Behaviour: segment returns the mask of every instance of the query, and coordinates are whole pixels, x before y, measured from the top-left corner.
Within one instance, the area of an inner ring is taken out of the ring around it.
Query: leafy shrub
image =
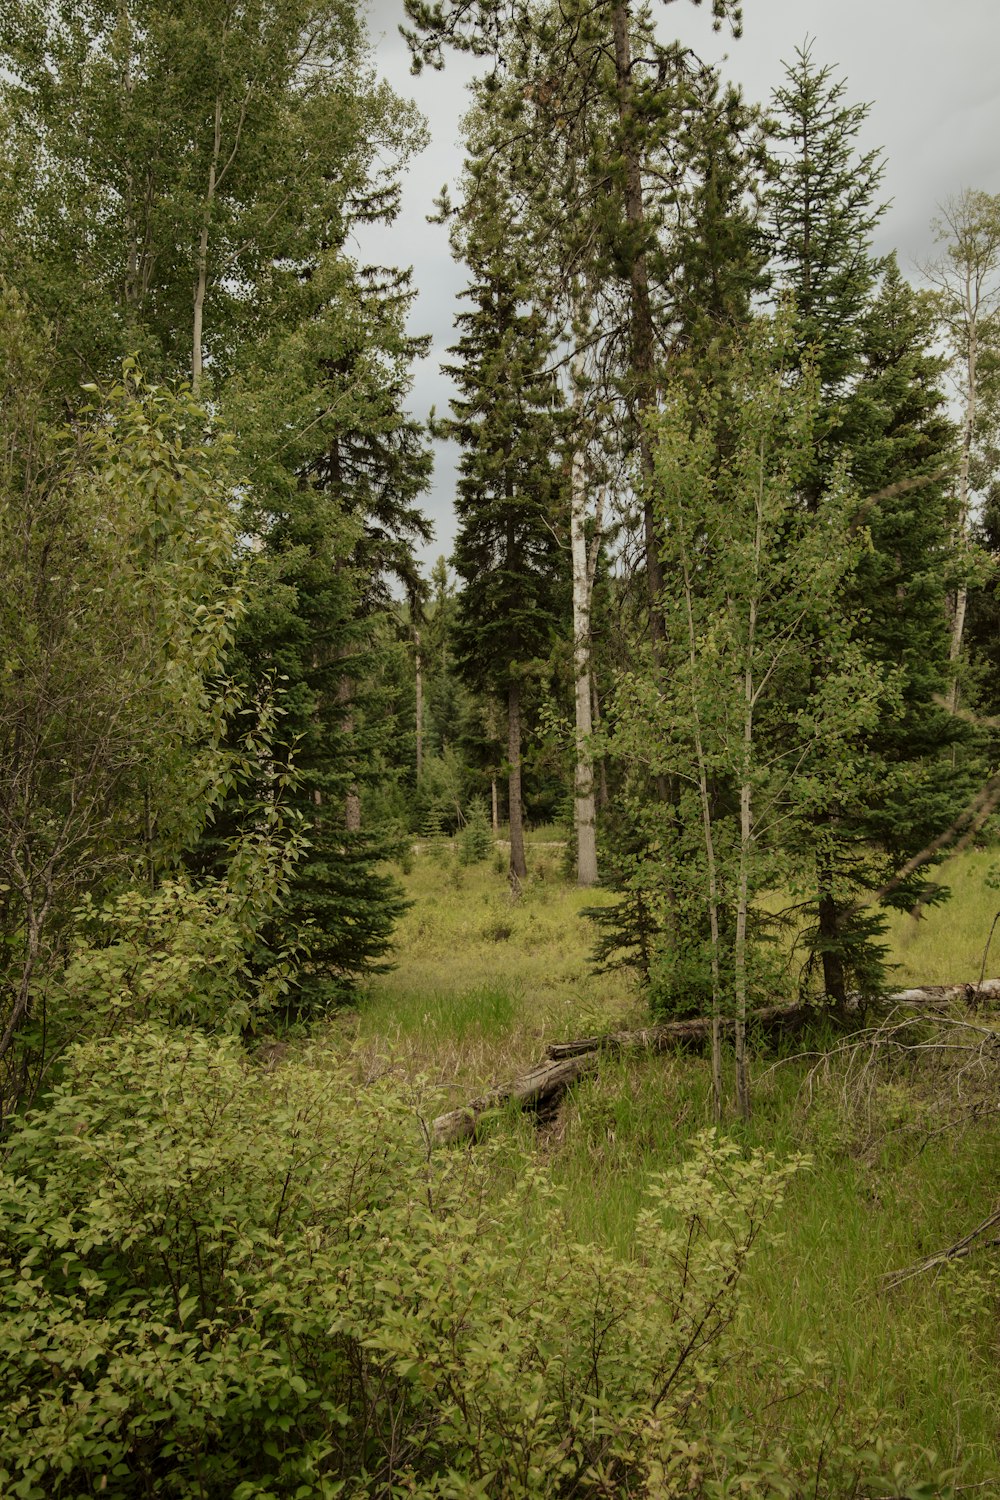
[[[77,931],[60,987],[63,1015],[90,1019],[89,1032],[111,1029],[122,1022],[153,1019],[238,1033],[272,1008],[273,1000],[265,986],[252,987],[247,962],[247,936],[239,916],[244,903],[226,881],[207,880],[197,889],[182,880],[164,880],[154,893],[134,886],[99,905],[88,897],[77,912]]]
[[[235,1043],[138,1027],[121,1037],[75,1049],[48,1107],[16,1124],[0,1181],[0,1492],[21,1500],[59,1500],[100,1492],[110,1500],[156,1495],[225,1500],[351,1496],[693,1495],[702,1492],[699,1430],[738,1301],[741,1271],[797,1162],[781,1165],[705,1134],[678,1168],[653,1179],[629,1260],[569,1241],[548,1175],[499,1141],[475,1151],[429,1153],[410,1097],[388,1079],[366,1086],[326,1055],[269,1073],[253,1071]]]

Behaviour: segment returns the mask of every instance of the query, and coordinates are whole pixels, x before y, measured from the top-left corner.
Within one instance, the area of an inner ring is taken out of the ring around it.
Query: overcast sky
[[[662,25],[707,60],[721,62],[723,75],[741,83],[749,100],[767,103],[796,47],[811,37],[815,62],[832,65],[847,80],[846,102],[867,102],[871,107],[860,148],[883,147],[885,154],[884,196],[892,202],[876,237],[877,252],[898,251],[903,269],[917,279],[916,264],[934,248],[930,227],[938,203],[967,186],[1000,193],[1000,0],[744,0],[744,35],[739,41],[711,31],[710,10],[676,0],[652,0],[662,13]],[[412,331],[432,334],[432,352],[416,369],[411,405],[416,416],[425,417],[433,405],[446,414],[451,386],[438,367],[450,342],[464,272],[451,261],[445,228],[425,222],[433,200],[445,182],[455,183],[461,163],[459,124],[474,63],[463,55],[449,54],[444,71],[410,76],[408,52],[396,29],[403,18],[402,0],[370,0],[369,23],[379,71],[402,96],[413,99],[427,120],[432,142],[411,168],[404,186],[402,213],[393,225],[380,231],[377,246],[366,234],[359,251],[385,263],[412,264],[419,293],[411,320]],[[436,538],[425,551],[427,562],[450,551],[454,535],[455,452],[451,444],[438,444],[433,487],[424,504],[435,523]]]

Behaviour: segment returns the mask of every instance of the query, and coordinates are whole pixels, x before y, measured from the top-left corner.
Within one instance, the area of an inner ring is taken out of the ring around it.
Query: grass
[[[731,1365],[718,1392],[721,1409],[751,1412],[763,1446],[788,1447],[840,1432],[861,1445],[880,1437],[895,1443],[912,1470],[936,1474],[953,1465],[972,1495],[1000,1494],[1000,1303],[996,1253],[984,1252],[885,1293],[882,1276],[957,1240],[1000,1202],[1000,1117],[988,1094],[976,1119],[937,1098],[934,1068],[899,1077],[875,1076],[868,1110],[846,1109],[844,1079],[835,1068],[815,1088],[805,1088],[810,1060],[756,1060],[754,1121],[740,1130],[746,1142],[784,1155],[804,1150],[812,1165],[794,1181],[782,1213],[783,1238],[749,1268],[746,1337],[756,1349],[807,1371],[791,1400],[762,1385],[759,1362]],[[413,904],[399,926],[395,970],[374,980],[356,1015],[339,1023],[363,1052],[382,1054],[407,1075],[430,1078],[449,1107],[539,1058],[547,1039],[583,1034],[642,1016],[641,1001],[625,977],[593,975],[587,960],[593,932],[582,909],[608,900],[602,892],[580,892],[562,878],[560,850],[535,847],[522,897],[515,901],[496,862],[462,869],[451,849],[417,857],[403,884]],[[682,1158],[692,1135],[710,1123],[709,1069],[700,1057],[610,1058],[533,1138],[523,1119],[508,1127],[529,1139],[565,1191],[565,1213],[571,1234],[631,1253],[632,1227],[651,1173]],[[893,917],[889,936],[899,984],[976,980],[1000,895],[985,883],[996,854],[969,852],[943,868],[953,899],[919,918]],[[1000,938],[986,970],[1000,975]]]
[[[939,866],[934,877],[951,889],[951,899],[938,906],[924,909],[919,916],[893,914],[887,934],[901,984],[974,982],[981,976],[984,953],[994,919],[1000,907],[1000,891],[986,883],[1000,867],[997,851],[971,851]],[[1000,974],[1000,924],[992,939],[986,970],[986,978]]]
[[[635,996],[621,976],[594,976],[588,963],[592,926],[582,911],[611,899],[604,892],[576,890],[561,877],[561,850],[536,852],[519,900],[514,898],[495,861],[462,868],[453,849],[446,847],[434,855],[418,855],[402,883],[412,904],[397,927],[394,971],[373,981],[356,1017],[354,1036],[367,1048],[386,1043],[399,1064],[425,1073],[447,1091],[449,1103],[458,1103],[482,1085],[537,1059],[548,1040],[593,1028],[603,1029],[635,1008]]]

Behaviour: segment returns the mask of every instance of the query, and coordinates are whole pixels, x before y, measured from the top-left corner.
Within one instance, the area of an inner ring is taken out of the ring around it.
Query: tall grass
[[[718,1393],[722,1421],[728,1408],[750,1413],[764,1447],[835,1441],[838,1432],[861,1444],[882,1437],[908,1453],[913,1469],[936,1475],[953,1465],[970,1495],[1000,1495],[1000,1282],[997,1253],[984,1252],[885,1292],[883,1276],[957,1240],[1000,1203],[1000,1115],[932,1107],[933,1068],[920,1088],[877,1076],[863,1120],[849,1109],[836,1064],[807,1088],[812,1059],[757,1059],[752,1123],[727,1126],[747,1142],[781,1154],[806,1150],[812,1166],[794,1180],[783,1213],[783,1239],[751,1264],[745,1337],[774,1356],[775,1368],[801,1367],[800,1384],[761,1385],[760,1364],[732,1364]],[[534,872],[515,901],[496,862],[461,870],[448,848],[418,859],[404,883],[413,902],[397,934],[396,970],[374,981],[350,1028],[360,1047],[385,1049],[396,1065],[439,1084],[449,1105],[535,1061],[547,1040],[611,1026],[643,1014],[627,976],[594,976],[587,960],[593,934],[581,910],[609,898],[575,889],[562,878],[559,851],[534,850]],[[607,1059],[537,1134],[523,1117],[496,1126],[531,1140],[564,1190],[564,1211],[571,1234],[631,1253],[631,1229],[651,1174],[680,1159],[694,1133],[710,1123],[710,1083],[705,1060],[691,1056]],[[976,980],[1000,894],[986,883],[996,855],[970,852],[943,868],[953,899],[916,917],[892,917],[889,934],[899,984]],[[1000,974],[1000,941],[997,936],[986,974]]]
[[[895,973],[901,984],[974,982],[979,978],[986,956],[986,977],[1000,976],[1000,923],[986,952],[994,919],[1000,909],[1000,890],[989,883],[1000,866],[1000,855],[995,851],[972,851],[946,862],[935,871],[935,878],[951,890],[951,898],[937,906],[922,908],[916,915],[892,914],[887,933]]]

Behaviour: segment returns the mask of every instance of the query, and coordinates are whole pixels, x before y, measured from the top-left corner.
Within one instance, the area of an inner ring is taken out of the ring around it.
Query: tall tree
[[[456,506],[459,522],[453,565],[465,584],[459,600],[456,636],[461,666],[469,684],[506,699],[510,872],[515,881],[526,875],[522,799],[522,711],[526,675],[533,661],[546,649],[557,619],[561,566],[553,525],[562,492],[556,451],[558,390],[548,367],[550,344],[541,315],[531,307],[532,285],[505,243],[503,197],[496,182],[474,168],[473,212],[462,226],[461,248],[474,279],[464,295],[473,307],[456,319],[462,335],[453,351],[460,362],[449,368],[458,388],[450,429],[464,447]]]
[[[399,890],[380,866],[389,848],[384,832],[363,817],[363,792],[379,774],[385,736],[394,731],[372,694],[384,641],[378,625],[390,607],[390,588],[397,580],[414,597],[420,590],[411,548],[430,533],[416,502],[427,481],[431,462],[419,429],[405,412],[410,362],[423,343],[408,336],[404,325],[413,298],[406,278],[364,277],[346,258],[325,254],[295,271],[295,317],[280,321],[251,349],[244,350],[223,395],[256,481],[244,507],[246,530],[258,538],[259,589],[237,643],[240,676],[250,685],[275,676],[281,680],[286,712],[282,730],[295,749],[298,777],[292,798],[310,846],[291,881],[282,920],[307,955],[292,986],[294,1006],[313,1010],[343,997],[357,976],[381,965],[402,903]]]
[[[196,384],[206,370],[216,380],[229,369],[234,350],[266,326],[279,267],[311,259],[317,247],[340,241],[345,221],[361,200],[377,208],[377,153],[384,145],[393,154],[415,127],[411,114],[363,73],[364,31],[355,7],[340,0],[226,0],[69,4],[38,6],[15,0],[0,20],[0,44],[7,73],[6,148],[18,204],[0,247],[8,274],[17,274],[58,329],[69,380],[103,375],[125,353],[138,353],[151,374],[186,372]]]
[[[935,290],[937,310],[947,338],[951,356],[951,368],[962,411],[958,473],[958,513],[955,520],[954,549],[962,560],[950,604],[951,629],[950,654],[952,677],[948,690],[948,704],[954,713],[959,703],[961,657],[972,567],[969,544],[976,499],[986,494],[1000,470],[998,411],[1000,404],[1000,196],[968,190],[944,204],[935,225],[936,237],[944,250],[937,260],[922,268]]]
[[[848,530],[854,501],[840,467],[820,511],[802,506],[800,485],[809,466],[818,387],[810,370],[794,381],[787,378],[788,327],[761,323],[747,332],[745,345],[717,373],[729,390],[703,388],[694,400],[680,384],[672,388],[655,429],[656,501],[667,524],[664,560],[675,583],[676,608],[669,612],[670,687],[634,676],[623,683],[622,733],[654,745],[666,768],[696,788],[701,827],[702,906],[706,909],[713,1013],[713,1076],[716,1118],[721,1114],[720,1014],[732,1009],[735,1018],[737,1108],[744,1118],[751,1112],[746,1040],[747,1005],[762,968],[752,926],[761,891],[783,883],[781,849],[791,846],[789,827],[811,816],[815,761],[845,746],[874,720],[885,680],[852,643],[853,621],[845,611],[843,582],[856,565],[865,538]],[[803,715],[795,711],[795,698],[808,671],[814,634],[824,637],[830,670]]]
[[[208,414],[185,394],[148,390],[130,376],[68,430],[49,381],[54,349],[37,313],[19,295],[0,285],[0,722],[0,934],[0,1118],[11,1101],[33,1091],[67,1032],[50,1007],[52,983],[64,956],[75,908],[85,893],[99,899],[118,882],[147,888],[197,835],[234,773],[222,739],[238,700],[220,676],[243,605],[232,571],[235,526],[225,444],[204,442]]]
[[[316,983],[335,982],[384,951],[396,898],[376,869],[384,843],[343,823],[358,823],[359,790],[371,768],[377,715],[363,697],[376,623],[394,574],[416,588],[411,547],[428,532],[416,502],[430,469],[421,434],[405,413],[410,361],[420,345],[403,328],[411,297],[405,275],[358,268],[344,251],[353,223],[393,214],[396,167],[422,140],[415,114],[367,72],[363,24],[351,0],[272,0],[110,4],[91,0],[81,6],[13,4],[1,20],[6,167],[0,168],[0,197],[19,202],[0,240],[0,263],[34,292],[56,327],[57,377],[72,406],[81,375],[103,380],[123,354],[136,352],[155,380],[183,374],[208,388],[236,438],[242,530],[254,543],[254,598],[238,643],[238,671],[252,695],[275,680],[285,700],[279,722],[301,751],[303,776],[297,796],[310,828],[311,858],[295,880],[296,932],[316,945]],[[206,859],[217,862],[240,794],[234,793]]]
[[[845,85],[829,68],[816,65],[808,48],[799,51],[774,99],[776,155],[769,204],[777,286],[795,311],[800,359],[814,361],[820,384],[819,413],[803,493],[806,504],[820,509],[833,466],[839,462],[864,485],[857,523],[869,525],[874,552],[858,569],[859,602],[871,612],[857,639],[874,665],[894,666],[898,691],[887,695],[880,721],[857,738],[852,756],[816,766],[817,785],[825,784],[803,852],[816,871],[815,923],[808,938],[810,962],[821,967],[823,990],[841,1005],[852,982],[870,991],[882,984],[881,915],[863,905],[863,894],[882,888],[921,842],[918,830],[949,804],[948,771],[933,749],[941,730],[941,714],[934,701],[948,649],[932,601],[942,597],[947,560],[950,441],[927,318],[893,266],[874,257],[870,237],[882,210],[876,201],[882,168],[877,151],[858,154],[857,139],[868,110],[845,102]],[[808,692],[819,692],[827,669],[824,641],[817,634]],[[919,506],[919,524],[905,528],[904,516],[911,506]],[[880,859],[873,864],[872,839],[881,845]]]
[[[620,0],[541,7],[519,0],[512,5],[483,0],[470,4],[405,0],[413,28],[405,33],[417,65],[442,66],[445,45],[492,57],[497,76],[509,71],[544,128],[530,137],[536,143],[576,134],[577,142],[570,152],[581,168],[573,198],[578,211],[564,229],[579,251],[587,245],[598,266],[593,282],[615,282],[624,302],[618,346],[620,387],[629,415],[631,440],[645,481],[652,475],[652,460],[644,418],[656,407],[660,307],[652,261],[664,213],[677,180],[670,154],[681,129],[681,103],[699,66],[684,48],[659,42],[650,12]],[[649,631],[654,641],[662,639],[662,583],[654,514],[647,501],[640,501]],[[728,24],[739,35],[742,8],[732,0],[711,0],[713,27]],[[546,151],[535,149],[536,170]]]

